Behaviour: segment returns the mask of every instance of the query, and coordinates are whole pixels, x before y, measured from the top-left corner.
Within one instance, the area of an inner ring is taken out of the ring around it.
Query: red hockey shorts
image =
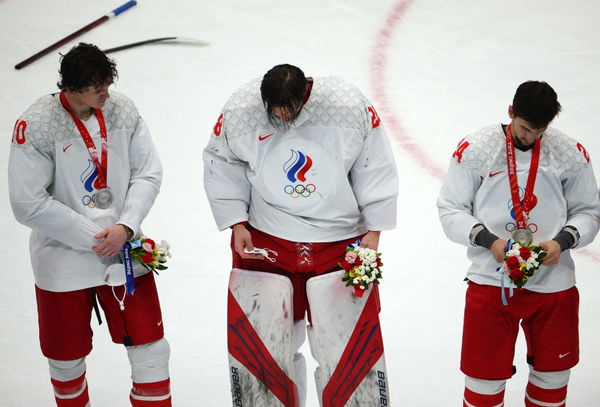
[[[289,277],[292,283],[294,296],[293,300],[294,320],[302,320],[307,312],[310,322],[310,311],[306,291],[306,282],[309,278],[342,269],[338,264],[344,259],[346,247],[361,237],[359,236],[344,240],[333,242],[310,243],[306,242],[292,242],[271,235],[251,227],[247,226],[251,234],[253,243],[256,248],[264,248],[276,251],[277,255],[272,254],[268,255],[276,261],[274,262],[264,259],[259,260],[249,259],[243,259],[235,250],[232,232],[231,246],[233,258],[233,268],[255,271],[269,272]],[[379,300],[377,296],[377,303],[379,309]]]
[[[500,287],[476,284],[470,281],[467,291],[464,319],[461,364],[462,373],[478,379],[500,380],[509,378],[514,374],[513,361],[520,321],[527,343],[527,362],[539,371],[560,371],[572,368],[578,363],[579,355],[578,320],[579,294],[576,286],[564,291],[552,293],[539,293],[523,289],[514,291],[514,296],[508,299],[508,307],[502,304]]]
[[[43,290],[36,286],[36,295],[38,311],[40,341],[42,353],[49,358],[57,360],[73,360],[81,358],[89,354],[92,348],[92,330],[90,326],[93,304],[93,288],[64,292],[54,292]],[[100,305],[103,309],[113,342],[132,346],[150,343],[162,338],[164,334],[161,311],[153,273],[151,272],[135,279],[135,295],[127,295],[124,302],[125,309],[121,311],[110,286],[100,286],[95,288]],[[124,286],[114,287],[116,296],[121,299],[125,290]]]

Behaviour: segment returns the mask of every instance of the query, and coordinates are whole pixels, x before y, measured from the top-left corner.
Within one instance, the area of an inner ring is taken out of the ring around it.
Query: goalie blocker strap
[[[295,372],[292,356],[294,351],[292,340],[293,332],[292,285],[290,280],[286,277],[270,273],[233,269],[230,275],[228,299],[228,344],[231,386],[233,406],[299,407],[300,403],[297,384],[293,381]]]
[[[353,295],[353,289],[346,286],[341,280],[344,270],[311,278],[307,283],[308,300],[311,308],[312,324],[308,329],[313,355],[320,365],[315,375],[318,390],[322,389],[321,407],[342,407],[347,405],[374,406],[389,406],[390,402],[381,331],[378,313],[379,309],[377,286],[368,289],[364,296],[360,298]]]

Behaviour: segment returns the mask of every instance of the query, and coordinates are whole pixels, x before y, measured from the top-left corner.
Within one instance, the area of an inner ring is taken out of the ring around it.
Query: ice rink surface
[[[251,1],[140,1],[139,5],[77,39],[106,48],[162,36],[193,37],[211,44],[205,47],[188,44],[157,44],[115,53],[120,75],[114,89],[132,97],[150,127],[164,166],[163,189],[143,228],[148,236],[170,241],[174,255],[158,280],[167,335],[172,347],[171,371],[174,406],[230,406],[225,320],[227,279],[230,265],[229,233],[216,230],[202,186],[202,152],[223,104],[237,87],[279,63],[293,63],[312,76],[339,75],[357,84],[376,106],[394,145],[400,172],[401,191],[397,230],[383,234],[381,245],[385,263],[382,296],[382,321],[391,396],[394,406],[421,407],[462,405],[463,377],[458,368],[465,286],[466,249],[446,240],[438,221],[435,201],[450,157],[461,137],[491,123],[508,121],[507,108],[519,83],[531,79],[546,80],[556,89],[564,110],[553,125],[581,142],[591,154],[597,176],[600,166],[600,80],[600,3],[594,1],[520,0],[491,1],[467,0],[376,0],[305,0],[301,2]],[[108,0],[0,0],[0,103],[0,260],[0,395],[0,406],[53,406],[46,361],[39,352],[33,279],[28,254],[28,229],[14,222],[8,201],[6,171],[12,128],[18,116],[38,97],[56,90],[58,59],[56,52],[17,72],[13,65],[120,5]],[[568,405],[574,407],[600,406],[600,239],[574,254],[581,300],[580,324],[581,362],[572,372]],[[87,363],[90,394],[93,406],[127,406],[130,383],[126,352],[110,342],[106,328],[92,321],[95,333],[94,350]],[[521,406],[527,371],[522,335],[515,360],[518,371],[507,387],[506,406]],[[311,372],[315,366],[305,345],[309,373],[308,406],[318,406]],[[59,49],[65,53],[76,41]]]

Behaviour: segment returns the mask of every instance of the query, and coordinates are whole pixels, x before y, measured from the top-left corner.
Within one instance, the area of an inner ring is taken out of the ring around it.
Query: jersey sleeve
[[[366,135],[362,149],[350,172],[350,181],[359,207],[366,226],[368,230],[377,231],[389,230],[396,228],[398,185],[398,175],[392,148],[377,113],[371,105],[366,106]]]
[[[591,162],[586,161],[578,171],[569,172],[566,177],[562,180],[563,192],[567,207],[567,219],[566,224],[571,225],[576,227],[580,235],[580,239],[577,247],[581,248],[591,243],[594,239],[599,230],[600,208],[600,204],[598,194],[598,189]],[[589,156],[585,158],[589,161]]]
[[[162,179],[162,166],[156,149],[152,141],[149,129],[142,118],[137,113],[137,120],[134,125],[133,134],[130,140],[129,152],[130,170],[130,179],[129,186],[123,208],[118,223],[126,225],[133,230],[136,235],[140,233],[140,227],[142,222],[148,214],[160,190]]]
[[[442,186],[437,202],[438,212],[443,229],[448,238],[457,243],[467,246],[471,246],[469,239],[470,231],[476,224],[480,223],[473,215],[473,204],[475,196],[481,184],[481,176],[471,167],[462,165],[457,159],[453,157],[450,163],[447,175]]]
[[[14,131],[9,160],[8,171],[9,198],[14,215],[17,221],[45,235],[77,250],[88,251],[100,241],[93,236],[103,229],[89,219],[73,210],[59,201],[55,200],[48,192],[54,180],[55,168],[52,152],[49,144],[37,130],[27,129],[27,120],[22,118],[18,121]]]
[[[227,137],[227,116],[225,112],[219,116],[207,146],[203,151],[204,171],[204,186],[218,229],[223,230],[237,223],[248,220],[248,208],[250,200],[251,185],[246,175],[247,164],[238,158],[229,147]]]

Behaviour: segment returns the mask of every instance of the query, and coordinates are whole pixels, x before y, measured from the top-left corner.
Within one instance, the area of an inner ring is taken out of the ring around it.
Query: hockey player
[[[8,172],[11,205],[16,219],[32,229],[30,244],[31,259],[35,278],[41,351],[48,358],[51,380],[57,405],[61,407],[78,407],[89,406],[85,359],[92,349],[91,313],[97,298],[104,311],[112,340],[125,346],[131,365],[133,384],[130,396],[132,407],[171,407],[168,365],[170,348],[163,335],[162,317],[153,272],[135,277],[135,294],[125,296],[125,286],[111,287],[105,284],[105,273],[108,267],[119,262],[119,253],[125,242],[140,233],[140,226],[153,204],[161,184],[162,168],[147,127],[130,99],[108,89],[117,77],[116,65],[94,45],[80,43],[61,58],[59,93],[44,96],[35,102],[15,123]]]
[[[233,406],[304,406],[306,371],[303,357],[298,351],[306,336],[308,314],[308,334],[313,355],[320,365],[315,374],[321,404],[326,407],[390,405],[379,318],[378,291],[370,288],[363,298],[353,297],[352,289],[344,286],[338,262],[342,261],[348,244],[360,238],[362,246],[377,249],[381,231],[394,228],[396,223],[397,173],[391,149],[376,111],[356,87],[337,77],[307,78],[298,67],[278,64],[263,76],[243,86],[231,96],[219,117],[204,153],[204,184],[218,228],[222,230],[232,228],[233,270],[230,277],[228,307],[228,343]]]
[[[578,292],[575,286],[575,267],[569,249],[588,245],[598,233],[600,212],[597,187],[589,155],[581,144],[548,125],[561,110],[555,91],[545,82],[530,81],[519,85],[508,111],[511,121],[508,125],[495,124],[463,139],[452,157],[448,173],[438,200],[439,215],[446,235],[455,242],[468,246],[467,254],[472,263],[467,273],[468,285],[464,318],[461,369],[466,376],[464,407],[503,406],[506,380],[514,374],[513,357],[520,321],[527,341],[527,360],[530,367],[529,380],[525,394],[525,405],[529,407],[565,406],[570,369],[578,363],[579,354],[578,333]],[[516,290],[505,306],[502,301],[502,278],[507,285],[501,267],[509,238],[523,242],[531,240],[547,253],[542,265],[520,290]]]

